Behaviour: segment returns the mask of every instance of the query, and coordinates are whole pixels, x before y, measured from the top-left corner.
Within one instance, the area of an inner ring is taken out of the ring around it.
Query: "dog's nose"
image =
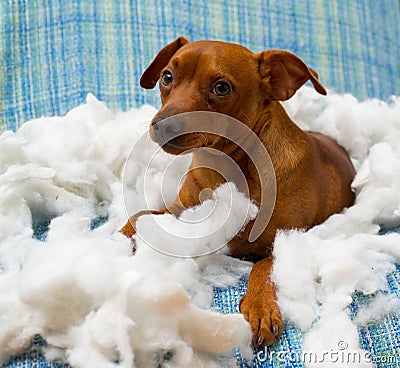
[[[177,137],[183,133],[183,122],[178,118],[171,117],[167,119],[167,118],[163,116],[159,116],[152,120],[151,125],[155,136],[160,143],[166,143],[171,140]]]
[[[152,120],[151,124],[152,128],[155,132],[158,131],[159,131],[159,127],[158,123],[163,120],[164,120],[168,117],[161,115],[160,115],[156,117]]]

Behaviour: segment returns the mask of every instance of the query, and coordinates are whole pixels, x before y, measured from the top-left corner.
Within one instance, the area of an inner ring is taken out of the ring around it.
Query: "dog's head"
[[[192,133],[185,134],[186,119],[166,119],[176,115],[196,111],[208,111],[221,113],[237,119],[252,129],[271,101],[281,101],[289,99],[309,79],[319,93],[326,94],[324,87],[319,83],[317,73],[310,68],[298,57],[286,51],[270,50],[255,54],[240,45],[216,41],[204,41],[190,42],[183,37],[179,37],[160,51],[141,77],[140,83],[143,88],[152,89],[159,82],[162,103],[162,107],[151,122],[150,133],[152,139],[158,143],[168,152],[178,154],[190,149],[205,146],[217,146],[218,136]]]

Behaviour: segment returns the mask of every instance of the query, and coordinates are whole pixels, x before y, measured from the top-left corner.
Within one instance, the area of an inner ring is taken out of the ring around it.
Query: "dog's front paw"
[[[126,237],[131,238],[132,238],[133,235],[135,235],[136,231],[134,227],[132,225],[129,220],[126,223],[119,231],[120,232],[126,236]]]
[[[136,225],[136,221],[140,214],[140,213],[131,217],[126,223],[119,231],[121,233],[127,237],[131,240],[132,249],[132,253],[136,253],[136,242],[134,237],[133,237],[136,233],[136,227],[133,225]]]
[[[134,215],[130,217],[126,223],[119,231],[120,232],[126,236],[126,237],[131,238],[136,234],[136,223],[139,217],[143,215],[150,214],[152,213],[152,211],[144,210],[138,212]]]
[[[276,341],[276,337],[283,331],[284,325],[282,321],[280,312],[275,300],[269,300],[265,298],[265,294],[257,295],[249,294],[249,293],[242,297],[239,305],[239,309],[249,323],[251,327],[253,335],[252,344],[255,347],[259,347],[272,345]]]

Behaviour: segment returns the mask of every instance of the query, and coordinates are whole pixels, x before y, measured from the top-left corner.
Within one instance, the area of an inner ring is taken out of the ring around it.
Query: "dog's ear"
[[[167,65],[169,61],[176,52],[176,51],[189,42],[187,39],[181,36],[160,50],[153,61],[144,72],[141,77],[140,82],[141,87],[148,89],[153,89],[157,83],[158,79],[159,79],[161,70]]]
[[[309,80],[311,81],[316,91],[323,95],[328,94],[318,79],[318,75],[314,70],[310,68],[297,56],[287,51],[279,50],[268,50],[256,55],[259,63],[259,71],[264,82],[270,99],[283,101],[288,99],[293,96],[300,87]]]

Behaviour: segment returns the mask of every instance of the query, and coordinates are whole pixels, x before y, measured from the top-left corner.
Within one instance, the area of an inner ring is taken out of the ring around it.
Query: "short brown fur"
[[[277,185],[276,202],[270,222],[260,237],[253,244],[247,241],[252,223],[247,224],[243,232],[230,241],[229,248],[232,255],[238,257],[260,256],[262,260],[255,263],[249,277],[248,291],[240,303],[240,309],[253,330],[253,346],[271,345],[283,328],[280,311],[276,303],[276,290],[270,278],[272,267],[272,247],[277,230],[299,228],[306,229],[322,222],[331,215],[354,203],[354,194],[350,188],[355,172],[348,155],[339,145],[329,138],[320,134],[302,131],[288,116],[279,101],[288,100],[307,80],[311,81],[318,93],[327,94],[319,81],[317,73],[307,66],[296,56],[286,51],[270,50],[255,54],[240,45],[211,41],[188,42],[184,37],[180,37],[160,51],[141,77],[141,87],[153,89],[165,71],[172,73],[172,83],[164,85],[160,84],[162,107],[154,118],[150,130],[151,139],[160,142],[154,129],[162,129],[163,120],[180,113],[195,111],[214,111],[234,117],[254,131],[265,146],[271,158],[275,172]],[[196,168],[196,162],[216,159],[211,155],[198,154],[193,154],[192,168],[186,178],[175,203],[169,207],[158,211],[143,211],[133,215],[120,231],[130,238],[136,233],[135,225],[137,218],[146,213],[162,214],[168,212],[178,216],[184,209],[200,204],[199,193],[204,188],[216,189],[225,180],[217,173],[205,168]],[[214,135],[208,138],[208,146],[217,148],[234,159],[240,167],[246,178],[252,200],[259,204],[261,195],[260,178],[248,157],[235,144],[219,144]],[[174,155],[205,144],[203,136],[201,144],[198,136],[193,134],[187,138],[178,140],[179,149],[164,145],[164,150]],[[217,80],[227,81],[232,89],[228,96],[217,96],[212,92]]]

